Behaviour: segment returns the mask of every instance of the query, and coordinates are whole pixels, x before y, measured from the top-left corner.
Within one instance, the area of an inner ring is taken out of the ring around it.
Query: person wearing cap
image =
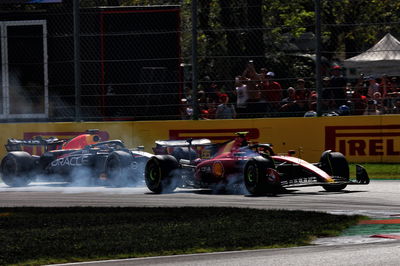
[[[276,81],[274,81],[275,73],[270,71],[268,72],[267,72],[263,81],[262,80],[261,88],[260,93],[261,91],[261,98],[267,102],[269,106],[269,111],[274,112],[278,111],[280,107],[280,103],[283,97],[282,96],[282,88],[281,84]]]
[[[219,96],[221,104],[217,106],[215,117],[217,119],[232,119],[236,117],[236,113],[235,109],[233,105],[229,103],[229,96],[226,94],[224,93]]]

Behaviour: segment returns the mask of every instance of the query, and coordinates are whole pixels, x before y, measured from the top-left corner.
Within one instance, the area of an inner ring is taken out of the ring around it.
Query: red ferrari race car
[[[157,146],[153,149],[156,155],[151,158],[146,164],[145,171],[145,181],[148,188],[155,193],[171,192],[177,187],[183,187],[223,189],[244,183],[248,193],[255,195],[276,194],[287,188],[309,186],[321,186],[327,191],[333,192],[342,190],[348,185],[369,184],[369,178],[365,169],[361,165],[356,165],[356,180],[350,180],[349,165],[344,156],[340,152],[327,151],[323,152],[318,163],[309,163],[299,158],[293,157],[292,153],[283,156],[275,154],[271,144],[250,144],[246,138],[246,132],[239,132],[236,138],[221,144],[212,144],[208,139],[188,140],[156,141]]]
[[[143,183],[143,176],[145,163],[152,154],[144,152],[142,146],[135,149],[128,149],[121,140],[115,140],[101,141],[98,130],[88,130],[87,132],[67,140],[62,140],[52,137],[45,139],[39,136],[29,140],[8,139],[6,146],[7,154],[1,161],[1,169],[2,179],[4,183],[10,186],[25,186],[35,179],[55,181],[62,181],[73,182],[82,185],[87,185],[99,183],[115,186],[124,186],[134,184],[138,182]],[[40,156],[32,155],[22,149],[27,146],[43,146],[45,152]]]

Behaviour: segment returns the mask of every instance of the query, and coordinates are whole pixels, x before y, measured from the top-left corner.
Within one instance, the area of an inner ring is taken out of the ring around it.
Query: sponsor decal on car
[[[73,156],[61,158],[55,160],[51,162],[51,166],[55,167],[62,166],[77,166],[88,165],[89,163],[89,155],[81,155],[77,156]]]
[[[223,164],[219,161],[215,161],[212,166],[212,171],[214,175],[214,176],[218,177],[222,177],[224,174],[224,168]]]

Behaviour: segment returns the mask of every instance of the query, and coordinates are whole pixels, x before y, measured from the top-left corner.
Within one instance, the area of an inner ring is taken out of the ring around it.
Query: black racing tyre
[[[155,193],[168,193],[173,191],[177,186],[181,185],[182,180],[178,173],[174,172],[180,167],[175,157],[168,155],[156,155],[149,160],[146,164],[145,171],[145,182],[149,190]]]
[[[9,186],[14,187],[18,187],[27,186],[32,180],[32,176],[34,169],[34,162],[35,160],[33,156],[28,153],[24,151],[12,151],[6,155],[3,159],[1,163],[1,168],[2,178],[3,182]]]
[[[275,194],[278,193],[281,187],[279,178],[274,175],[269,175],[267,172],[274,171],[275,167],[273,160],[271,158],[258,156],[250,159],[246,164],[244,170],[244,181],[246,188],[250,194],[255,195]]]
[[[134,161],[133,156],[129,152],[123,151],[113,151],[107,158],[105,168],[108,182],[111,186],[120,187],[124,186],[133,185],[136,181],[134,172],[131,167]]]
[[[320,161],[320,168],[328,174],[332,176],[337,176],[342,178],[343,180],[348,181],[350,177],[349,165],[344,155],[339,152],[326,151],[322,153]],[[331,192],[337,192],[342,190],[347,187],[347,184],[328,184],[322,186],[326,191]]]

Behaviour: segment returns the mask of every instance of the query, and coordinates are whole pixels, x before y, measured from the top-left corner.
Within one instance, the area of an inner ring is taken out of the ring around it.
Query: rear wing
[[[157,146],[168,147],[180,147],[199,146],[207,146],[212,144],[210,140],[208,139],[202,138],[204,139],[198,139],[178,140],[159,140],[155,141],[155,142]]]
[[[58,138],[52,137],[45,139],[39,136],[29,140],[23,140],[11,138],[9,138],[5,147],[7,151],[7,152],[16,151],[22,151],[24,146],[40,146],[44,147],[46,151],[51,150],[57,149],[59,145],[63,144],[66,140],[59,140]]]
[[[186,150],[195,152],[199,156],[200,152],[203,148],[213,146],[213,145],[209,139],[188,139],[186,140],[159,140],[155,141],[156,145],[156,147],[152,148],[153,152],[156,154],[171,154],[175,148],[179,149],[183,149],[182,148]],[[192,156],[194,157],[192,158],[196,157],[198,156]]]

